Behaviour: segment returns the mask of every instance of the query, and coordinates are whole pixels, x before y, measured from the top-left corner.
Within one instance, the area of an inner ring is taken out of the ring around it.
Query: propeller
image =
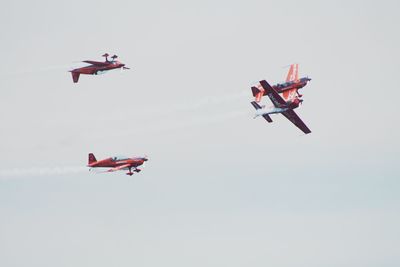
[[[143,162],[142,166],[144,167],[146,162],[148,161],[148,158],[146,154],[145,156],[141,158],[144,162]]]
[[[131,68],[123,66],[120,68],[121,73],[125,72],[124,71],[124,70],[128,70]]]

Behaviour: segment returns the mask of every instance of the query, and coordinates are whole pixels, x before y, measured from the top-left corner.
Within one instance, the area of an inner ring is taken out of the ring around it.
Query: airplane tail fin
[[[298,64],[291,64],[286,78],[286,82],[295,81],[299,80],[298,79]]]
[[[75,83],[77,83],[79,79],[80,73],[78,72],[71,72],[74,84]]]
[[[91,163],[97,162],[97,161],[93,153],[89,153],[88,158],[88,164],[93,164]]]
[[[253,95],[255,98],[255,102],[260,102],[263,95],[264,95],[264,91],[263,89],[261,90],[258,88],[254,86],[251,87]]]

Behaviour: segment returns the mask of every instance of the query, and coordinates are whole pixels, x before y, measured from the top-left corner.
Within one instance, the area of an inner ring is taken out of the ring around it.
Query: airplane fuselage
[[[298,80],[294,81],[291,81],[283,83],[279,83],[275,85],[271,86],[277,93],[282,94],[285,99],[289,98],[288,94],[290,94],[294,92],[299,96],[297,97],[301,97],[302,95],[298,93],[298,90],[306,86],[307,84],[311,79],[307,77],[303,77]],[[253,87],[252,88],[253,95],[255,98],[258,103],[261,99],[261,97],[266,95],[267,93],[262,87],[259,83]]]
[[[122,68],[126,65],[118,62],[116,63],[115,64],[110,62],[111,63],[106,66],[101,66],[91,65],[75,69],[70,72],[76,72],[81,74],[85,74],[92,75],[101,74],[107,71],[115,69]]]
[[[288,110],[292,110],[298,108],[302,100],[297,97],[292,100],[286,102],[286,105],[284,105],[280,107],[271,106],[265,107],[260,108],[262,109],[257,109],[255,113],[255,117],[261,116],[264,115],[280,113],[284,112]]]
[[[141,165],[146,161],[145,158],[129,158],[121,160],[116,160],[110,157],[110,158],[105,159],[88,164],[88,167],[93,167],[91,168],[100,167],[109,167],[113,168],[128,164],[132,167],[137,167]]]
[[[270,107],[265,107],[261,109],[256,110],[255,115],[255,117],[261,116],[267,114],[272,114],[281,113],[288,110],[289,109],[288,107],[280,108],[272,106],[268,106]]]
[[[128,175],[133,175],[134,172],[138,172],[142,171],[136,167],[138,167],[144,164],[144,162],[148,160],[147,157],[120,157],[122,156],[116,157],[110,157],[105,159],[99,160],[96,159],[93,153],[89,153],[88,157],[88,165],[86,166],[90,167],[90,171],[93,168],[112,168],[106,171],[108,172],[112,172],[122,170],[128,170],[127,176]]]
[[[297,81],[286,82],[284,83],[279,83],[275,85],[274,85],[271,87],[279,93],[283,93],[281,92],[293,89],[300,89],[307,85],[307,84],[311,79],[307,77],[302,77],[304,78],[301,78]]]

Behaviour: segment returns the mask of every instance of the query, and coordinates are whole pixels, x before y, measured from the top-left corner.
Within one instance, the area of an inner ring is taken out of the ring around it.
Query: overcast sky
[[[235,267],[250,266],[379,266],[400,266],[400,195],[398,81],[400,66],[399,1],[173,1],[50,1],[3,1],[0,16],[2,62],[0,74],[0,267],[107,266]],[[304,102],[296,111],[313,132],[306,136],[281,115],[274,115],[272,125],[260,118],[254,119],[250,86],[263,78],[273,83],[283,81],[290,63],[299,63],[300,76],[310,76],[312,80],[302,91]],[[101,174],[90,173],[85,167],[89,151],[99,159],[113,155],[148,156],[149,160],[141,173],[130,177],[123,173]],[[100,60],[104,52],[117,55],[131,70],[122,73],[117,70],[98,76],[81,75],[79,83],[74,84],[68,71],[82,60]]]

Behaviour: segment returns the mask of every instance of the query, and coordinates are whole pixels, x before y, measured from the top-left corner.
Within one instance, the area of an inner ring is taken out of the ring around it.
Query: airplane
[[[105,171],[108,172],[112,172],[122,170],[128,170],[127,175],[132,176],[135,172],[140,173],[141,169],[136,168],[144,164],[148,159],[147,157],[131,157],[133,158],[125,157],[111,157],[101,160],[97,161],[97,160],[93,153],[89,153],[88,158],[88,165],[86,166],[90,167],[89,171],[93,168],[112,168]],[[132,171],[133,168],[133,173]]]
[[[307,77],[298,78],[298,64],[291,64],[287,75],[285,83],[279,83],[271,87],[279,93],[283,93],[283,95],[286,99],[294,90],[298,97],[302,97],[303,96],[297,91],[307,85],[307,83],[312,80]],[[260,102],[263,96],[268,94],[261,85],[262,84],[258,84],[252,87],[252,92],[256,102]]]
[[[269,114],[281,113],[301,130],[306,134],[311,133],[311,131],[298,116],[294,111],[303,101],[296,93],[298,89],[293,89],[289,91],[289,94],[284,94],[288,91],[283,92],[282,97],[267,81],[263,80],[259,82],[268,98],[269,97],[274,106],[266,108],[265,106],[261,106],[255,101],[250,102],[256,110],[255,117],[261,116],[271,124],[272,120]]]
[[[73,81],[75,83],[77,83],[79,79],[80,74],[84,74],[95,75],[102,74],[109,70],[116,69],[120,68],[121,70],[124,69],[128,69],[130,68],[124,66],[126,65],[116,60],[118,57],[117,55],[113,55],[109,61],[108,56],[110,55],[106,52],[103,56],[104,58],[105,56],[105,62],[103,62],[88,60],[82,61],[82,62],[90,64],[90,65],[83,67],[74,69],[70,71],[72,75]]]

